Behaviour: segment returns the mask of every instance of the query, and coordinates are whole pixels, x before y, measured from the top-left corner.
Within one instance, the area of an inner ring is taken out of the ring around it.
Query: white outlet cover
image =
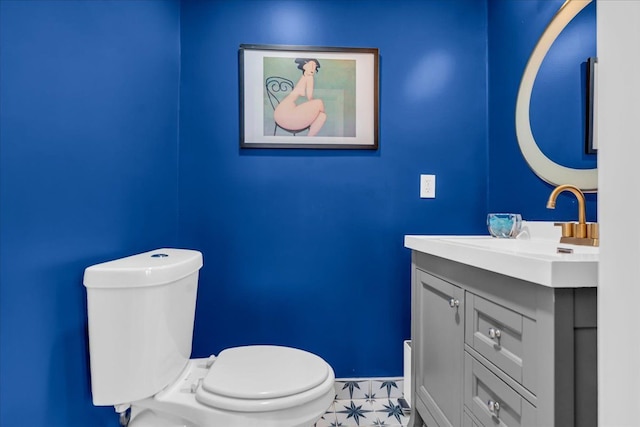
[[[420,198],[435,198],[435,194],[436,176],[431,174],[420,174]]]

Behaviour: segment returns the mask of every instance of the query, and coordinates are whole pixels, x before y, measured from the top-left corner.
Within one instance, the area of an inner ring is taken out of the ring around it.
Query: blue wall
[[[488,1],[489,87],[489,181],[488,206],[490,211],[522,212],[526,220],[577,220],[577,200],[569,193],[561,193],[555,210],[546,209],[546,201],[553,187],[540,179],[533,173],[520,153],[515,132],[515,105],[521,77],[533,48],[549,22],[562,5],[564,0],[544,1]],[[533,134],[542,151],[552,160],[565,166],[577,168],[592,168],[596,166],[596,156],[584,152],[584,132],[586,59],[596,55],[595,0],[574,18],[556,40],[542,64],[532,92],[530,121]],[[587,194],[587,221],[597,221],[596,194]]]
[[[118,425],[112,408],[95,408],[91,405],[87,353],[85,292],[82,283],[83,268],[94,263],[177,242],[177,139],[179,75],[179,4],[173,1],[0,1],[0,348],[0,426],[57,427]]]
[[[190,1],[182,3],[180,153],[180,244],[202,250],[205,261],[200,283],[194,347],[194,353],[203,357],[232,344],[274,343],[305,348],[325,357],[340,377],[402,375],[402,340],[409,338],[410,254],[402,245],[405,233],[476,233],[484,231],[486,187],[486,3],[472,0],[455,2],[443,1],[366,2],[342,1],[240,1],[228,2]],[[241,43],[376,47],[380,48],[380,147],[379,151],[263,150],[239,150],[238,48]],[[428,201],[419,198],[419,173],[437,174],[437,199]]]
[[[118,424],[111,408],[96,408],[91,405],[87,351],[85,294],[81,281],[84,268],[94,263],[162,246],[194,247],[204,253],[193,353],[202,357],[230,345],[268,342],[303,347],[324,356],[341,376],[401,375],[401,342],[409,336],[409,251],[402,247],[404,234],[485,234],[484,217],[488,210],[518,210],[528,219],[574,217],[576,206],[567,201],[554,212],[543,209],[550,188],[531,174],[516,147],[513,131],[513,103],[524,64],[545,23],[560,5],[558,1],[464,1],[131,1],[0,1],[0,426],[58,427],[114,426]],[[239,150],[237,48],[242,43],[379,47],[381,56],[379,151]],[[420,173],[437,174],[437,199],[418,199]],[[535,93],[534,120],[544,120],[545,97],[555,89],[550,86]],[[558,102],[560,109],[579,103],[579,91]],[[577,32],[592,37],[593,28],[588,25]],[[550,77],[556,73],[554,61],[546,71]],[[582,166],[591,159],[573,159]]]

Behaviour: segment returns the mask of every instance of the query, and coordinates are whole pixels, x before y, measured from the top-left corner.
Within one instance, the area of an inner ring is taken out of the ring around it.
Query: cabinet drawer
[[[484,427],[505,427],[536,426],[536,408],[469,354],[465,352],[465,370],[464,401],[467,408]]]
[[[518,313],[474,294],[468,292],[466,296],[466,309],[465,342],[515,380],[527,388],[535,394],[535,360],[533,356],[537,338],[535,321]]]

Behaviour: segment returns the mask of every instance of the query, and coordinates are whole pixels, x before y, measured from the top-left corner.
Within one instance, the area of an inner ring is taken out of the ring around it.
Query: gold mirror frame
[[[552,161],[540,150],[533,136],[530,121],[530,103],[533,86],[541,65],[550,48],[560,34],[573,18],[593,0],[566,0],[548,25],[534,48],[525,68],[518,93],[515,112],[516,126],[516,135],[520,149],[526,161],[535,174],[546,182],[555,185],[572,184],[587,192],[597,192],[598,168],[588,169],[576,169],[563,166]]]

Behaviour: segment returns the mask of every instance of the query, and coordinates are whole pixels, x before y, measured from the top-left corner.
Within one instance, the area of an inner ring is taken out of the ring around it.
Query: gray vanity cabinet
[[[502,275],[420,252],[414,251],[412,270],[412,398],[413,408],[410,427],[447,427],[595,427],[597,423],[596,344],[596,288],[553,288]]]

